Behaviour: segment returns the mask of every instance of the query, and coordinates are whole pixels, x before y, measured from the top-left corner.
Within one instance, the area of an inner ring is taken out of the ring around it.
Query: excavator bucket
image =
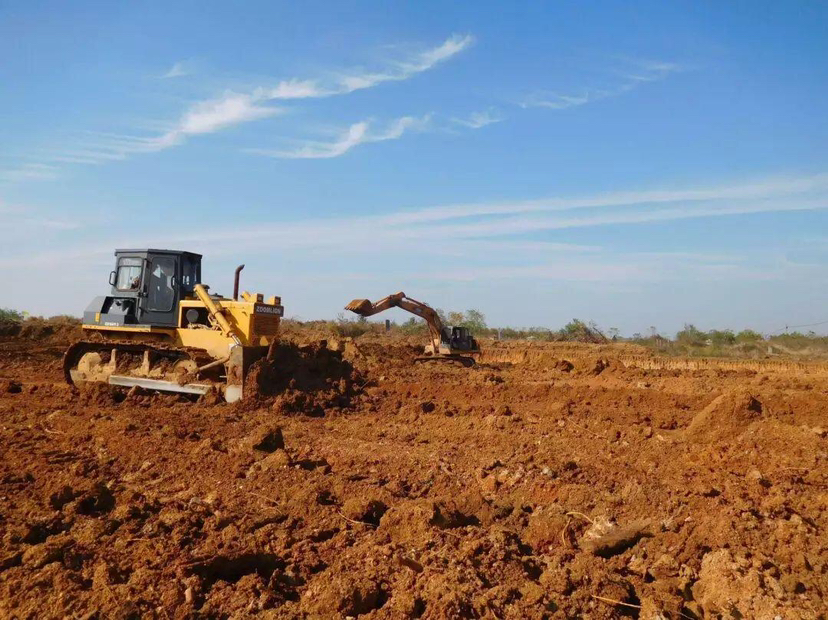
[[[353,299],[345,308],[345,309],[353,312],[360,315],[365,316],[369,315],[370,310],[372,309],[373,305],[371,301],[366,299]]]

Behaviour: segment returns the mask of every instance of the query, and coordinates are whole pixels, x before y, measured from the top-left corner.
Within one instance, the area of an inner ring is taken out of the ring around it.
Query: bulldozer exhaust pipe
[[[236,301],[238,300],[239,290],[240,272],[244,269],[245,265],[241,263],[235,270],[234,279],[233,296],[233,300]]]

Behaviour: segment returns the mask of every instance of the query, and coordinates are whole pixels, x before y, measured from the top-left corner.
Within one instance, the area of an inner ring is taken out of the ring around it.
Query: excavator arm
[[[434,350],[438,350],[442,340],[443,324],[437,312],[425,303],[407,297],[404,292],[398,292],[373,303],[366,299],[355,299],[344,308],[364,317],[372,316],[394,307],[398,307],[424,319],[428,326]]]

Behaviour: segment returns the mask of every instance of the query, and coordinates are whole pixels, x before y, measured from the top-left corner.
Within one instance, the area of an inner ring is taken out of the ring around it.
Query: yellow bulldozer
[[[481,352],[477,341],[465,326],[445,326],[437,311],[430,306],[407,296],[404,292],[398,292],[373,303],[367,299],[354,299],[344,308],[366,318],[394,307],[402,309],[422,318],[427,324],[431,340],[425,347],[424,356],[416,358],[416,362],[456,362],[468,367],[474,365],[475,361],[473,355]]]
[[[74,386],[95,381],[117,386],[199,395],[218,389],[229,403],[243,398],[245,381],[249,370],[256,361],[268,355],[268,350],[276,341],[284,310],[279,297],[238,291],[241,265],[235,271],[233,298],[210,294],[209,287],[201,282],[201,255],[184,251],[148,249],[120,249],[115,251],[116,263],[109,279],[111,291],[108,296],[96,297],[84,312],[82,324],[85,339],[71,345],[64,355],[63,366],[65,379]]]

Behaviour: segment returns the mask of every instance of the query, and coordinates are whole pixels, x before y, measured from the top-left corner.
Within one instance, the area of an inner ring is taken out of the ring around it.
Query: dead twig
[[[595,521],[591,518],[583,513],[574,511],[571,511],[566,513],[567,516],[576,516],[581,518],[593,525],[595,524]]]
[[[65,432],[47,428],[44,424],[40,424],[41,429],[45,432],[49,434],[63,435],[66,433]]]
[[[615,600],[595,595],[591,595],[592,598],[609,604],[617,605],[635,609],[642,609],[642,605],[638,605]],[[689,620],[693,620],[693,617],[687,615],[680,611],[679,610],[679,615]]]
[[[347,517],[342,513],[338,512],[337,514],[341,517],[348,522],[353,524],[364,525],[372,528],[376,528],[377,526],[371,523],[362,521],[354,520]]]
[[[278,501],[275,500],[262,494],[257,493],[248,491],[248,495],[254,496],[269,502],[277,506],[279,505]]]
[[[602,597],[595,595],[591,595],[592,598],[606,603],[637,609],[643,608],[639,605],[632,604],[612,599]]]
[[[567,421],[567,423],[589,434],[598,439],[605,439],[607,438],[600,435],[588,428],[577,423],[571,421]]]
[[[568,518],[566,523],[564,527],[561,532],[561,537],[562,543],[564,547],[568,547],[569,545],[566,536],[567,532],[572,520]]]

